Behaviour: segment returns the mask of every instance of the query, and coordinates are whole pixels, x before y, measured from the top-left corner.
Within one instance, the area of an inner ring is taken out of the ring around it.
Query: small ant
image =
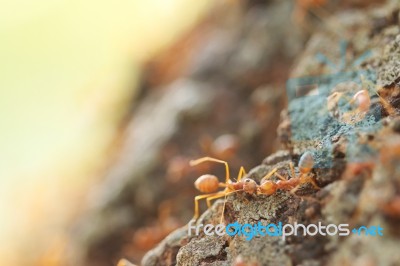
[[[211,205],[211,201],[218,198],[225,197],[230,194],[241,191],[251,195],[272,195],[279,189],[286,190],[290,190],[291,193],[295,193],[302,184],[307,183],[311,183],[317,190],[319,187],[310,175],[310,173],[314,165],[314,160],[312,155],[310,152],[306,152],[300,157],[299,164],[300,175],[296,176],[295,173],[293,164],[290,163],[292,178],[289,180],[277,173],[278,168],[275,168],[268,173],[261,181],[261,185],[258,185],[253,179],[247,178],[242,178],[246,173],[243,167],[241,166],[236,183],[231,181],[229,174],[228,162],[209,157],[205,157],[189,162],[193,166],[205,162],[210,161],[224,164],[226,169],[226,178],[225,183],[219,182],[216,176],[208,174],[201,176],[195,181],[195,187],[201,192],[209,194],[196,196],[194,200],[195,204],[195,213],[193,219],[196,220],[199,215],[199,211],[198,200],[205,199],[209,208]],[[275,182],[269,180],[274,174],[282,180]],[[222,191],[217,192],[220,187],[226,188]]]
[[[341,120],[348,123],[353,123],[361,121],[365,116],[370,109],[371,105],[371,97],[368,91],[372,91],[379,97],[379,101],[384,109],[389,115],[395,115],[395,110],[387,100],[379,94],[379,88],[375,86],[372,82],[368,80],[362,75],[360,77],[362,85],[361,89],[355,92],[355,93],[351,99],[347,99],[346,95],[342,92],[335,92],[328,96],[327,99],[328,110],[331,111],[336,109],[339,101],[342,97],[348,100],[348,104],[351,106],[355,106],[355,108],[351,108],[354,110],[347,111],[342,114]]]
[[[370,89],[375,92],[375,93],[379,98],[379,100],[381,104],[384,109],[388,114],[389,115],[395,115],[396,111],[394,107],[380,94],[380,90],[382,90],[382,87],[376,86],[369,80],[365,78],[365,77],[361,75],[361,80],[363,87],[369,88]],[[364,111],[364,112],[368,111],[371,102],[370,97],[368,93],[368,90],[364,89],[356,93],[353,98],[357,100],[358,108],[360,111]]]
[[[307,183],[311,183],[315,189],[321,189],[312,178],[310,173],[314,165],[314,159],[311,153],[307,151],[301,157],[299,161],[299,165],[300,175],[296,176],[293,164],[291,161],[290,166],[291,174],[292,178],[288,179],[277,173],[274,174],[281,180],[274,182],[270,180],[268,175],[261,180],[259,188],[259,194],[267,195],[271,195],[275,193],[278,189],[285,190],[289,190],[293,194],[299,189],[302,184]]]
[[[229,194],[241,191],[252,195],[257,193],[258,189],[258,185],[253,179],[247,178],[241,179],[246,174],[245,170],[242,166],[239,171],[237,181],[233,182],[230,178],[228,162],[210,157],[204,157],[199,159],[190,161],[190,165],[193,166],[206,162],[215,162],[224,164],[226,173],[225,183],[219,182],[217,177],[213,175],[208,174],[200,176],[195,182],[195,187],[201,192],[209,194],[196,196],[194,200],[195,204],[195,213],[193,219],[196,220],[199,215],[199,210],[198,201],[202,199],[206,199],[207,205],[209,208],[211,205],[211,201],[221,197],[225,197]],[[277,170],[275,167],[266,177],[272,176]],[[217,192],[219,188],[226,188],[222,191]]]
[[[348,103],[356,105],[356,109],[347,113],[348,118],[354,118],[352,119],[356,122],[363,119],[366,114],[369,110],[371,106],[371,98],[368,91],[369,90],[363,89],[356,92],[353,97]],[[395,110],[388,101],[379,94],[377,90],[375,92],[378,97],[379,97],[379,101],[384,109],[389,115],[393,115],[395,114]]]

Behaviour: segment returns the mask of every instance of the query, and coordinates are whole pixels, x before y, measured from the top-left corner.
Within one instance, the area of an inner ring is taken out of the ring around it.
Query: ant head
[[[253,180],[249,178],[244,178],[242,181],[243,185],[243,189],[246,193],[253,194],[257,191],[257,183]]]
[[[263,194],[267,195],[271,195],[275,193],[277,188],[277,184],[270,180],[266,180],[260,185],[260,189],[262,193]]]

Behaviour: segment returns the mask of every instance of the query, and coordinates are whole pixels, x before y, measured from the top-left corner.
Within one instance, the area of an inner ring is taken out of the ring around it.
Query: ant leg
[[[295,178],[296,177],[293,163],[291,161],[289,165],[290,165],[291,175],[292,173],[292,178]]]
[[[386,112],[387,110],[388,114],[393,115],[395,114],[396,110],[389,102],[379,95],[380,101],[382,104]]]
[[[242,189],[238,190],[237,190],[226,192],[228,191],[223,191],[219,192],[214,195],[212,195],[209,197],[208,197],[206,201],[207,201],[207,206],[210,207],[211,205],[211,201],[233,193],[244,190]]]
[[[196,160],[192,160],[189,162],[191,166],[194,166],[204,162],[210,161],[224,164],[225,165],[226,175],[226,182],[227,184],[230,180],[229,169],[228,163],[225,161],[217,159],[210,157],[203,157]]]
[[[275,173],[276,175],[276,171],[279,169],[277,168],[275,168],[272,170],[261,179],[262,180],[271,178]]]
[[[276,176],[283,181],[287,181],[287,179],[278,173],[275,173]]]
[[[261,179],[260,183],[261,183],[265,182],[263,181],[269,179],[271,177],[275,174],[277,173],[275,172],[279,169],[277,168],[275,168],[272,170],[266,175]]]
[[[223,208],[221,213],[220,224],[222,224],[222,222],[225,210],[226,202],[227,195],[235,192],[241,191],[242,189],[238,190],[232,191],[231,192],[225,193],[224,202]]]
[[[295,194],[300,187],[302,185],[300,184],[298,185],[294,188],[291,190],[290,191],[291,194]]]
[[[385,111],[390,115],[394,115],[396,111],[396,109],[384,98],[379,94],[377,90],[379,89],[375,89],[374,91],[375,93],[379,98],[380,102],[382,105]]]
[[[316,183],[314,179],[313,180],[311,176],[304,176],[306,177],[300,176],[301,181],[300,181],[299,185],[298,185],[290,191],[291,194],[295,194],[302,184],[309,182],[312,184],[315,189],[320,189],[320,188]]]
[[[247,174],[243,166],[241,166],[241,167],[238,174],[237,182],[239,182],[242,178],[244,176]]]
[[[199,203],[198,201],[205,198],[209,198],[208,197],[216,195],[218,193],[211,193],[213,194],[200,195],[195,197],[194,199],[195,207],[195,211],[194,211],[195,213],[193,219],[193,220],[197,220],[197,219],[199,216]]]
[[[307,176],[307,181],[309,181],[315,189],[320,189],[320,188],[317,184],[315,180],[310,176]]]
[[[224,203],[221,216],[220,223],[222,223],[222,221],[223,215],[225,210],[226,200],[227,195],[240,191],[242,191],[242,189],[238,190],[236,190],[228,192],[224,191],[217,194],[218,195],[212,196],[207,198],[207,203],[210,208],[211,203],[211,199],[212,200],[223,197],[224,195]]]
[[[313,177],[309,174],[304,174],[300,175],[300,184],[309,183],[311,183],[314,188],[316,189],[320,189],[320,188],[317,184]]]
[[[209,197],[208,196],[206,200],[208,208],[212,207],[211,206],[211,201],[215,199],[220,198],[229,193],[224,192],[226,191],[222,191],[220,192],[219,192],[215,195]]]
[[[220,224],[222,224],[222,222],[224,215],[226,203],[226,201],[228,193],[225,193],[224,197],[224,201],[223,208],[221,214],[220,220]]]

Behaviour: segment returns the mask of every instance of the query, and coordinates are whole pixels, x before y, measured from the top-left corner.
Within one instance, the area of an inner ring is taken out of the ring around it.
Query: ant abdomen
[[[361,112],[366,112],[369,110],[371,103],[370,97],[368,91],[366,90],[359,90],[353,97],[353,101],[355,101],[358,109]]]
[[[200,176],[195,182],[194,184],[197,190],[198,189],[200,192],[205,193],[210,193],[215,192],[218,190],[219,186],[219,182],[217,177],[213,175],[207,174]]]
[[[306,151],[300,158],[298,165],[299,169],[302,174],[305,174],[310,172],[314,166],[314,159],[312,153],[308,151]]]

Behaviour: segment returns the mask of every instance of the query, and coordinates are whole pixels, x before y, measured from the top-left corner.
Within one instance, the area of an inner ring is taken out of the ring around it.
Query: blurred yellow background
[[[1,0],[0,5],[0,157],[0,261],[1,265],[19,265],[23,262],[33,265],[57,265],[63,249],[67,225],[79,210],[86,192],[106,167],[111,145],[116,136],[123,117],[134,95],[141,64],[161,49],[171,43],[201,17],[210,6],[211,1],[192,1],[180,0],[112,1],[42,0],[38,1],[20,0],[9,1]]]

